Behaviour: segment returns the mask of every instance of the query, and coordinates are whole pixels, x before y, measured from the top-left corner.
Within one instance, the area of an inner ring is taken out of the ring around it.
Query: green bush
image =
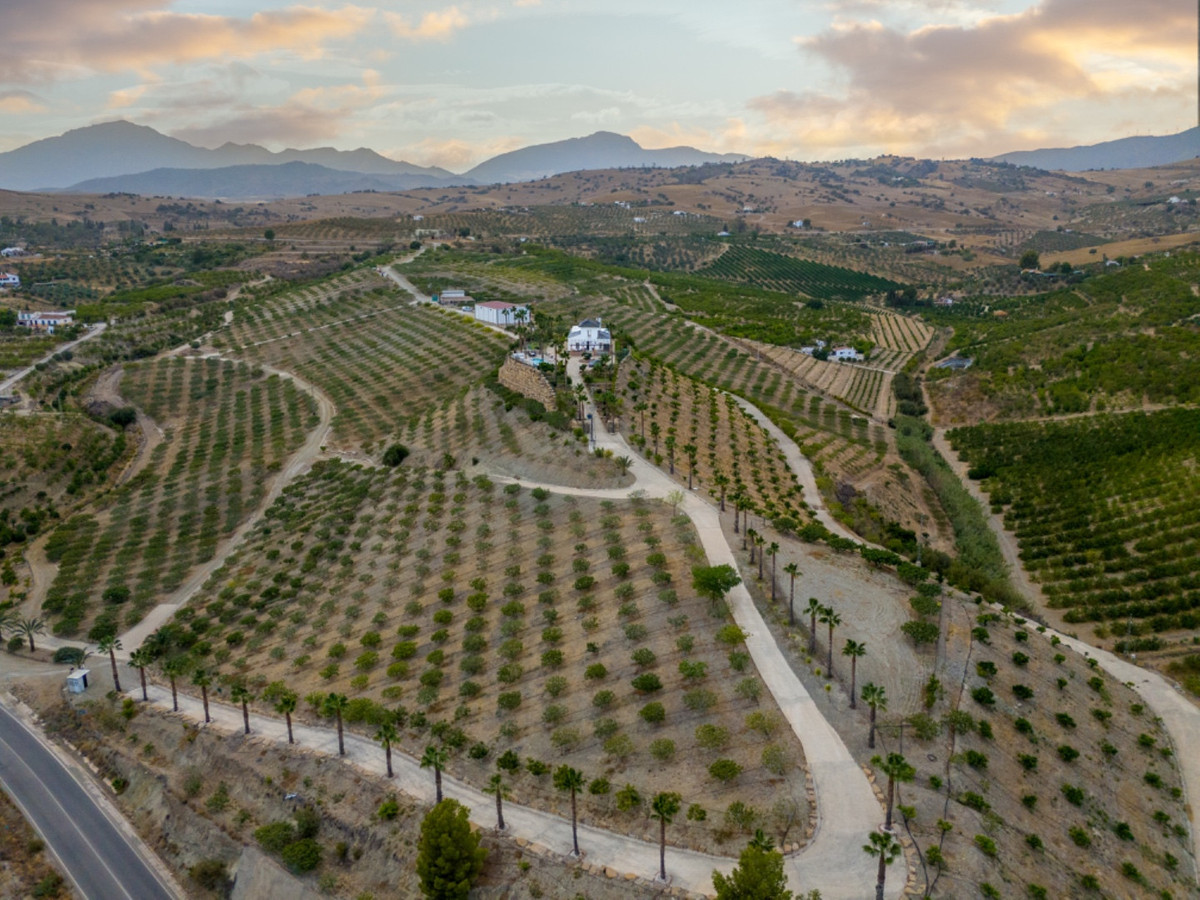
[[[710,775],[719,781],[726,783],[736,778],[742,771],[742,767],[732,759],[722,758],[713,762],[708,769]]]
[[[278,820],[256,829],[254,833],[255,840],[268,852],[277,854],[282,852],[284,848],[296,840],[296,831],[292,823],[286,820]]]

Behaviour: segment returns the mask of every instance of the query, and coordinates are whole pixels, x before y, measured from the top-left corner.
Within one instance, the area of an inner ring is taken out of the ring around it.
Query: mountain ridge
[[[1200,156],[1200,127],[1193,127],[1177,134],[1161,136],[1137,136],[1066,148],[1047,148],[1025,151],[1012,151],[992,158],[996,161],[1005,162],[1051,171],[1084,171],[1088,170],[1144,168],[1178,162]]]

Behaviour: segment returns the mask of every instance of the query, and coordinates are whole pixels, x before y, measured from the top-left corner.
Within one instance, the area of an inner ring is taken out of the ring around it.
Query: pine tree
[[[479,837],[471,829],[466,808],[452,798],[438,803],[426,815],[422,823],[416,863],[416,869],[422,894],[430,900],[466,900],[473,883],[482,870],[487,851],[480,847]]]

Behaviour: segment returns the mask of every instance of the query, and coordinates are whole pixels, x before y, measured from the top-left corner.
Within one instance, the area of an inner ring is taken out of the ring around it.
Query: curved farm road
[[[97,336],[105,331],[108,323],[99,323],[89,329],[86,334],[67,344],[56,348],[50,353],[28,366],[14,373],[0,382],[0,396],[7,395],[15,385],[35,370],[37,366],[48,361],[56,355],[65,351],[73,349],[80,344]]]

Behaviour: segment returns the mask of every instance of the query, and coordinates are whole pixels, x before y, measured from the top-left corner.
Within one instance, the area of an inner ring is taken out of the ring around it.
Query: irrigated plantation
[[[764,288],[790,294],[798,294],[820,300],[860,300],[871,294],[882,294],[903,286],[895,282],[853,270],[824,264],[740,245],[732,245],[713,262],[699,270],[700,275],[751,284]]]
[[[1066,623],[1096,622],[1095,637],[1114,638],[1117,652],[1147,652],[1170,646],[1160,635],[1185,632],[1188,644],[1200,621],[1200,594],[1195,585],[1200,566],[1200,480],[1195,473],[1200,410],[1178,409],[1149,413],[1130,413],[1054,422],[983,425],[953,430],[947,435],[970,466],[969,477],[980,479],[995,511],[1003,511],[1006,525],[1018,537],[1024,567],[1039,581],[1050,608],[1060,610]]]
[[[165,440],[154,449],[143,471],[106,497],[101,507],[72,517],[56,529],[46,544],[46,556],[59,567],[42,609],[53,618],[56,633],[76,636],[87,623],[89,639],[97,639],[133,624],[166,593],[178,588],[194,565],[213,558],[220,540],[231,533],[262,502],[271,476],[299,446],[315,423],[315,404],[289,381],[243,364],[215,359],[170,358],[128,367],[121,386],[124,396],[144,411],[165,432]]]
[[[295,290],[262,292],[238,310],[230,340],[234,345],[231,354],[265,362],[283,369],[300,372],[332,399],[337,408],[332,440],[339,446],[382,451],[384,442],[443,403],[451,403],[500,366],[507,342],[501,335],[463,320],[460,316],[420,304],[410,304],[406,295],[386,286],[372,273],[359,271]]]
[[[799,526],[806,522],[800,489],[775,443],[758,422],[745,412],[732,395],[722,392],[652,362],[630,358],[620,369],[620,390],[629,440],[655,463],[690,487],[701,488],[723,504],[727,496],[773,519],[787,515]]]
[[[659,502],[579,499],[449,471],[402,467],[394,472],[329,461],[287,488],[259,528],[161,635],[161,645],[219,673],[222,685],[244,684],[270,698],[286,686],[298,692],[307,715],[329,715],[329,692],[347,696],[344,719],[373,733],[382,716],[398,712],[402,747],[418,757],[431,741],[449,753],[448,772],[483,787],[498,766],[518,801],[557,808],[563,799],[545,775],[563,761],[585,773],[588,788],[580,799],[583,819],[638,833],[647,826],[643,806],[657,791],[678,790],[692,811],[673,831],[673,840],[707,849],[758,824],[801,840],[808,818],[802,750],[757,676],[737,628],[691,589],[691,567],[705,562],[689,521]]]

